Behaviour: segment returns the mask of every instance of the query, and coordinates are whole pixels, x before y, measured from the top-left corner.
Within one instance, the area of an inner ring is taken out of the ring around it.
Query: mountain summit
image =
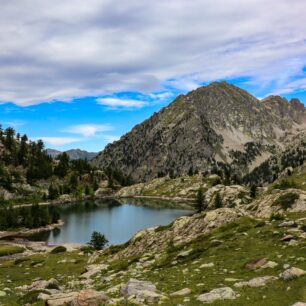
[[[208,171],[219,164],[230,165],[241,174],[245,174],[268,158],[276,150],[283,150],[287,142],[306,130],[306,110],[303,104],[295,98],[289,102],[285,99],[278,96],[270,96],[263,100],[259,100],[244,90],[226,82],[214,82],[207,86],[201,87],[184,95],[180,95],[169,105],[140,124],[135,126],[130,132],[122,136],[120,140],[108,145],[92,162],[104,168],[111,167],[122,171],[136,181],[145,181],[161,175],[172,173],[179,175],[193,171]]]

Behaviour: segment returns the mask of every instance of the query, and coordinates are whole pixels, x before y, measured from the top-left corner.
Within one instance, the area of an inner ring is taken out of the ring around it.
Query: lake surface
[[[159,203],[157,200],[151,203],[146,200],[142,202],[130,200],[126,200],[120,203],[116,201],[92,202],[84,202],[73,204],[68,204],[61,208],[61,218],[65,224],[61,228],[48,232],[44,232],[33,238],[36,240],[42,240],[46,241],[51,245],[55,245],[67,243],[77,243],[84,244],[89,241],[93,231],[98,231],[104,234],[109,241],[109,245],[123,243],[127,241],[138,231],[145,228],[160,225],[166,225],[170,223],[178,217],[191,214],[191,209],[175,208],[171,207],[171,203]],[[176,203],[175,206],[177,207],[180,205]]]

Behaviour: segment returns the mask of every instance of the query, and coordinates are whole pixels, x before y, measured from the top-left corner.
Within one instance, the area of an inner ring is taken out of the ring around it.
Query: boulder
[[[191,293],[191,289],[187,288],[183,288],[185,289],[182,289],[178,291],[171,293],[170,296],[175,296],[173,297],[180,296],[185,296],[190,294]]]
[[[135,295],[136,295],[140,292],[145,290],[147,291],[156,292],[156,286],[152,283],[148,281],[142,281],[135,279],[130,279],[127,284],[123,285],[121,289],[121,293],[126,296]]]
[[[202,294],[199,296],[198,296],[197,300],[206,303],[211,303],[217,300],[221,300],[230,299],[232,300],[236,298],[236,295],[234,291],[229,287],[221,287],[223,288],[218,288],[214,289],[207,293]]]
[[[299,268],[293,267],[291,267],[283,272],[279,275],[280,277],[281,278],[285,280],[289,280],[297,278],[306,274],[306,271],[303,270]]]
[[[266,264],[268,263],[266,262],[268,262],[266,258],[259,258],[261,259],[256,259],[249,262],[245,265],[245,267],[252,270],[260,268]]]
[[[53,278],[51,278],[51,279],[47,281],[45,280],[40,280],[34,281],[31,285],[27,285],[20,287],[19,288],[23,290],[31,291],[34,290],[51,289],[59,289],[59,284],[57,280]]]
[[[80,275],[80,278],[90,278],[94,276],[104,270],[107,270],[109,266],[110,265],[104,264],[93,264],[86,267],[86,272]]]
[[[200,268],[207,268],[214,267],[214,263],[212,262],[210,263],[205,263],[200,266]]]
[[[290,227],[295,226],[296,222],[295,224],[295,221],[291,220],[289,221],[285,221],[279,224],[279,227]]]
[[[45,302],[46,306],[59,306],[63,305],[72,306],[96,306],[105,305],[109,304],[110,300],[109,299],[103,292],[99,292],[91,289],[86,289],[79,292],[77,292],[61,293],[53,295],[51,295]]]
[[[306,306],[306,303],[302,302],[297,302],[292,305],[293,306]]]
[[[280,239],[281,241],[286,242],[291,240],[295,238],[294,237],[293,235],[286,235]]]
[[[159,301],[163,296],[157,293],[156,292],[156,286],[152,283],[148,281],[142,281],[135,279],[130,279],[127,284],[126,284],[121,287],[121,294],[129,298],[129,299],[133,299],[137,301],[145,301],[145,302],[157,304]]]
[[[235,283],[234,286],[237,287],[242,287],[246,286],[253,287],[260,287],[264,286],[272,281],[277,280],[277,277],[271,276],[264,276],[262,277],[257,277],[252,279],[248,281],[244,281]]]
[[[6,296],[6,292],[4,291],[0,291],[0,297],[2,297]]]
[[[272,269],[276,267],[277,265],[278,267],[278,263],[277,263],[273,261],[269,261],[260,268],[264,269],[267,268],[272,268]]]

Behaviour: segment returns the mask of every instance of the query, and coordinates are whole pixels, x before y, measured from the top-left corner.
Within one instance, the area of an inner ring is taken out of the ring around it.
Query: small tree
[[[97,250],[102,250],[108,242],[104,234],[100,233],[101,232],[94,231],[91,236],[91,239],[89,243],[88,244],[92,247]]]
[[[202,186],[201,189],[200,187],[197,193],[196,206],[196,208],[198,213],[202,212],[202,211],[206,208],[204,194]]]
[[[214,203],[214,205],[216,209],[222,207],[222,200],[219,192],[217,192],[215,196]]]
[[[254,185],[251,185],[250,190],[250,196],[253,198],[255,198],[257,194],[257,189],[256,185],[252,184]]]

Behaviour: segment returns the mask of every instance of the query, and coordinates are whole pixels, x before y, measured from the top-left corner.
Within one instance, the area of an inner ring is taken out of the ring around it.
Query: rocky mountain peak
[[[278,96],[271,96],[261,101],[246,91],[226,82],[215,82],[179,96],[174,101],[142,123],[137,125],[117,142],[109,145],[93,160],[94,164],[103,167],[111,167],[119,169],[124,173],[131,176],[136,182],[148,180],[171,173],[180,175],[185,174],[191,169],[202,171],[206,171],[215,166],[216,162],[228,164],[235,162],[235,167],[241,168],[245,171],[268,158],[272,147],[282,147],[288,140],[286,135],[293,135],[306,127],[302,125],[305,115],[304,107],[297,99],[290,102]]]

